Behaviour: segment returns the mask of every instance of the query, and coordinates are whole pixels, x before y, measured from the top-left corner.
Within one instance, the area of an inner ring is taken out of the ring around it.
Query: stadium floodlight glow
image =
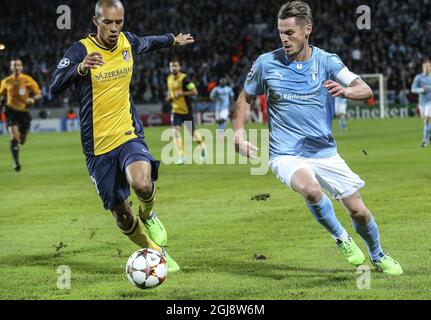
[[[5,45],[0,43],[0,51],[5,50],[6,46],[5,48]]]
[[[359,76],[363,79],[369,82],[373,82],[375,85],[371,85],[371,86],[374,92],[376,90],[375,86],[379,86],[377,90],[379,98],[380,112],[380,118],[383,119],[385,118],[385,113],[387,100],[386,95],[387,95],[386,84],[384,75],[380,73],[375,73],[377,74],[360,74]]]

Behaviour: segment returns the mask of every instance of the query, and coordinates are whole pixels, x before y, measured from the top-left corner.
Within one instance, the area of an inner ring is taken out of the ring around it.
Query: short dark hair
[[[422,61],[423,64],[431,63],[431,59],[427,58],[423,59],[423,63]]]
[[[174,57],[170,59],[169,63],[179,62],[177,63],[181,64],[179,58],[178,57]]]
[[[294,0],[296,1],[290,1],[282,5],[279,11],[278,15],[278,19],[284,20],[293,17],[295,17],[298,23],[305,24],[313,24],[313,18],[311,9],[308,3],[301,1]]]
[[[95,7],[95,15],[96,17],[100,17],[100,9],[103,7],[112,7],[123,8],[123,5],[121,1],[119,0],[98,0]]]

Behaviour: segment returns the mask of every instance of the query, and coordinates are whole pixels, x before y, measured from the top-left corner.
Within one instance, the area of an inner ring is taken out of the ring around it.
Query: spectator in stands
[[[183,51],[167,51],[157,54],[148,54],[136,67],[137,76],[132,91],[136,103],[151,102],[162,103],[166,89],[165,78],[170,70],[158,71],[153,65],[167,65],[172,55],[179,57],[191,76],[201,88],[206,88],[210,81],[224,75],[229,79],[235,79],[232,84],[236,93],[240,90],[244,81],[243,77],[260,51],[276,49],[274,45],[277,35],[276,26],[272,18],[276,15],[275,9],[281,2],[277,0],[235,0],[204,1],[198,0],[148,0],[125,2],[126,10],[135,13],[127,17],[126,23],[130,31],[143,35],[149,30],[156,34],[168,29],[190,30],[197,40],[195,45]],[[429,31],[431,27],[431,1],[399,0],[362,1],[371,8],[372,16],[371,30],[357,30],[357,0],[338,0],[330,1],[308,0],[318,21],[315,26],[321,31],[311,37],[311,44],[338,54],[355,73],[384,73],[388,78],[388,90],[395,90],[397,95],[402,90],[410,87],[414,75],[420,72],[423,58],[431,55],[431,35]],[[57,3],[43,0],[23,1],[4,0],[0,16],[0,37],[8,49],[6,59],[0,60],[0,77],[8,73],[7,57],[20,56],[27,62],[28,70],[41,85],[44,103],[49,106],[60,105],[62,100],[52,100],[44,90],[63,48],[71,45],[73,40],[94,31],[85,18],[91,14],[87,0],[75,0],[71,2],[73,30],[59,30],[51,25],[57,18]],[[77,104],[74,95],[69,91],[70,105]],[[198,90],[201,95],[209,96],[208,90]]]

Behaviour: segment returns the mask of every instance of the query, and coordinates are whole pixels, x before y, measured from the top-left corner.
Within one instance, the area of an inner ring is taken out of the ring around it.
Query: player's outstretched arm
[[[163,35],[139,37],[129,32],[125,32],[126,36],[131,43],[133,47],[139,55],[143,54],[147,52],[158,50],[164,48],[169,48],[173,46],[182,46],[194,43],[194,38],[189,34],[185,34],[181,33],[176,36],[172,33]]]
[[[344,87],[339,83],[332,80],[326,81],[324,85],[333,97],[343,96],[347,99],[354,100],[366,100],[372,98],[373,94],[372,90],[364,81],[360,79],[355,79],[357,80],[352,81],[348,87]]]
[[[251,104],[254,98],[246,94],[246,93],[243,89],[237,100],[234,112],[233,121],[234,130],[235,132],[234,139],[236,151],[242,155],[253,159],[256,158],[256,154],[258,150],[258,148],[249,142],[244,140],[244,128],[246,123],[249,116]]]

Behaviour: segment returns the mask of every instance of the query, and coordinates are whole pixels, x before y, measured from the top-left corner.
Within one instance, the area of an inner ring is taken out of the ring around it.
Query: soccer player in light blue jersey
[[[335,97],[335,115],[338,120],[338,131],[343,132],[347,131],[347,120],[346,122],[347,114],[347,99],[343,97],[339,96]]]
[[[421,147],[428,147],[428,140],[431,144],[431,79],[431,60],[427,59],[423,63],[423,73],[416,75],[413,82],[412,87],[412,92],[419,95],[419,107],[421,116],[424,120],[423,139]]]
[[[234,97],[234,93],[231,87],[227,83],[226,79],[223,78],[219,80],[219,85],[212,90],[210,94],[210,99],[216,102],[215,108],[216,116],[216,120],[218,127],[224,138],[224,131],[227,120],[228,120],[230,108],[233,102]]]
[[[322,188],[335,199],[340,201],[352,219],[354,228],[365,242],[371,261],[378,271],[393,275],[400,275],[403,271],[399,264],[381,249],[378,228],[371,212],[365,205],[358,191],[366,184],[348,166],[337,152],[337,146],[332,134],[332,121],[334,117],[334,97],[343,96],[348,99],[363,100],[372,97],[372,91],[369,86],[343,64],[337,55],[328,53],[314,46],[308,45],[313,26],[311,10],[308,4],[301,1],[291,1],[282,6],[278,15],[278,29],[283,47],[272,52],[263,54],[255,61],[237,101],[234,120],[235,144],[238,152],[251,158],[256,157],[257,147],[244,139],[244,128],[251,103],[256,96],[266,94],[268,101],[270,137],[270,165],[277,178],[304,197],[307,206],[315,218],[334,238],[340,251],[349,263],[358,266],[366,261],[363,253],[336,217],[331,200],[322,192]]]

